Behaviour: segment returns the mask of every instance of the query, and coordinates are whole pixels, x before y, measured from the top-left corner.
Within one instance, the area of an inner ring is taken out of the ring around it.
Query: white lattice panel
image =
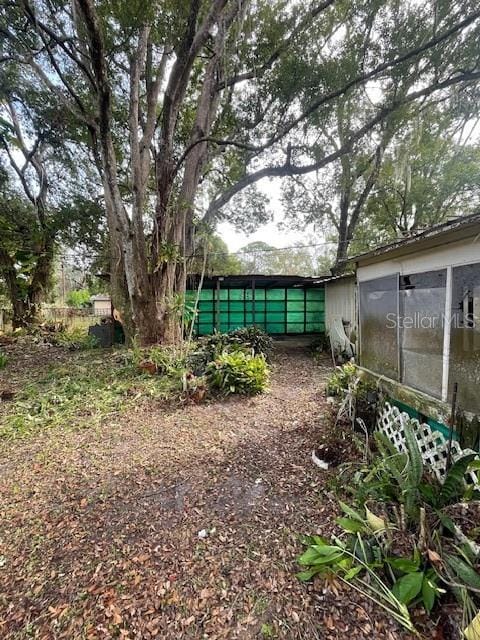
[[[386,402],[384,407],[378,418],[377,428],[387,436],[399,452],[403,453],[407,451],[405,439],[405,425],[409,423],[413,430],[425,465],[431,468],[441,483],[445,478],[448,444],[443,434],[433,430],[427,423],[421,423],[396,407]],[[477,453],[469,449],[462,449],[455,439],[452,443],[451,453],[453,461],[469,453]],[[470,471],[466,474],[468,480],[478,487],[480,480],[477,473]]]

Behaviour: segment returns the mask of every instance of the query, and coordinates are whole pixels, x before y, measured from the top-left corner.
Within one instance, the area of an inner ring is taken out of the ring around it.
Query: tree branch
[[[281,55],[285,51],[296,36],[306,27],[310,26],[313,20],[321,13],[333,4],[337,0],[326,0],[326,1],[312,8],[305,16],[296,27],[294,27],[288,37],[284,39],[272,53],[266,61],[261,65],[259,69],[245,72],[234,76],[216,85],[216,90],[222,90],[243,81],[254,78],[271,68]]]
[[[347,141],[334,152],[311,164],[301,166],[284,164],[275,166],[265,167],[245,176],[219,196],[212,201],[205,214],[204,220],[208,222],[212,221],[219,210],[226,204],[238,193],[248,186],[266,177],[278,177],[296,175],[303,175],[321,169],[349,152],[354,144],[392,113],[401,106],[411,103],[420,98],[428,96],[435,92],[463,82],[472,82],[480,79],[480,71],[476,71],[451,77],[445,80],[416,91],[406,96],[401,101],[394,101],[390,106],[382,108],[379,113],[349,137]]]

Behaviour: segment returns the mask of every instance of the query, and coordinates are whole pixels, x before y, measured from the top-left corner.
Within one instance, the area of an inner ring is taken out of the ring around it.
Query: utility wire
[[[208,256],[237,256],[252,255],[264,253],[273,253],[298,249],[313,248],[336,245],[337,243],[333,241],[325,241],[327,242],[298,245],[294,245],[278,248],[274,247],[263,249],[257,249],[249,250],[244,248],[234,252],[224,251],[218,252],[207,252]],[[75,260],[75,256],[79,256],[84,258],[91,257],[96,257],[95,253],[82,252],[78,254],[69,254],[59,255],[58,257],[65,260]],[[203,252],[201,253],[195,253],[185,256],[187,258],[203,258]]]

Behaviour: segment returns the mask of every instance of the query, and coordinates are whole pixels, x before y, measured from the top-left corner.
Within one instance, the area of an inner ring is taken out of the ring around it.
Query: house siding
[[[325,283],[325,323],[327,334],[335,318],[341,318],[345,323],[349,323],[346,327],[346,332],[349,336],[353,331],[357,331],[356,292],[356,286],[355,277],[353,277]]]
[[[473,237],[468,239],[449,243],[425,250],[419,248],[417,252],[406,255],[400,258],[390,259],[385,258],[378,262],[357,266],[357,281],[361,282],[397,273],[401,275],[421,272],[444,268],[448,265],[455,266],[480,262],[480,238]]]

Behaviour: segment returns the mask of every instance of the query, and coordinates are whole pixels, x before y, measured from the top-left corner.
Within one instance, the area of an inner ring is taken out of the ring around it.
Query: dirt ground
[[[391,640],[406,637],[377,606],[333,581],[327,585],[320,579],[306,586],[295,578],[302,533],[330,533],[337,512],[336,499],[330,489],[329,476],[314,466],[309,455],[321,440],[328,410],[322,386],[330,368],[316,364],[301,344],[286,342],[277,345],[270,391],[263,396],[175,408],[149,401],[90,428],[50,430],[23,440],[2,442],[0,464],[0,637],[8,640],[29,638],[218,639],[288,638],[301,640],[374,638]]]

